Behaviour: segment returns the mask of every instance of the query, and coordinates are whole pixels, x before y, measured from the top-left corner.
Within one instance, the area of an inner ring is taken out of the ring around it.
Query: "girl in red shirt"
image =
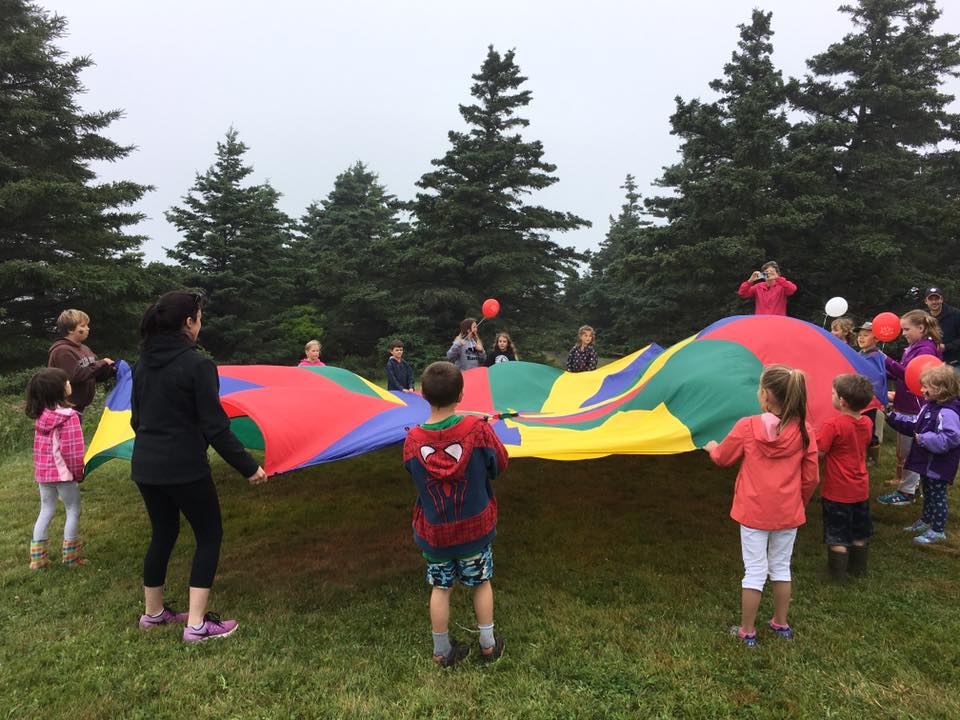
[[[704,447],[716,464],[725,467],[740,462],[730,516],[741,525],[741,546],[745,572],[742,582],[741,623],[731,629],[749,648],[757,643],[755,621],[767,576],[773,582],[774,614],[769,623],[770,629],[782,638],[793,639],[793,632],[787,620],[791,591],[790,561],[798,527],[806,521],[804,509],[819,481],[816,438],[806,419],[806,387],[802,371],[781,365],[774,365],[765,369],[760,378],[758,401],[763,414],[741,418],[722,442],[710,441]]]

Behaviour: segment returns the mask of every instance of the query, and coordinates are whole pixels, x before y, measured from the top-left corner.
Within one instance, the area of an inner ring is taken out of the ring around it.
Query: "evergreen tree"
[[[637,313],[648,340],[670,342],[695,332],[722,316],[752,311],[735,294],[740,283],[766,259],[778,259],[797,218],[785,189],[793,180],[785,175],[785,140],[791,128],[785,113],[786,89],[780,72],[772,65],[771,13],[754,10],[750,24],[739,25],[740,39],[722,78],[711,81],[710,88],[720,94],[714,102],[676,100],[676,111],[671,118],[672,133],[681,138],[681,162],[667,168],[657,185],[673,190],[671,194],[646,200],[649,212],[667,223],[645,231],[642,246],[626,263],[633,268],[632,295],[637,298]],[[780,262],[789,273],[791,265]]]
[[[960,116],[946,111],[953,97],[939,90],[947,76],[956,76],[960,58],[960,44],[955,34],[935,34],[933,26],[941,14],[932,0],[861,0],[856,5],[840,7],[852,20],[856,30],[807,62],[812,73],[793,85],[793,103],[812,117],[797,127],[793,135],[794,163],[807,179],[802,200],[816,220],[804,246],[795,252],[804,254],[809,282],[818,302],[832,295],[843,295],[857,311],[869,317],[876,310],[897,308],[917,302],[904,297],[911,286],[934,283],[960,289],[955,279],[958,255],[957,152],[937,148],[940,143],[960,140]]]
[[[289,339],[283,336],[284,320],[296,322],[296,318],[286,317],[294,291],[290,258],[291,220],[276,207],[280,194],[267,183],[245,186],[241,184],[253,169],[242,161],[248,146],[238,140],[237,130],[230,128],[224,142],[217,142],[216,162],[203,174],[197,174],[195,184],[183,199],[184,207],[173,207],[166,214],[168,221],[175,225],[184,238],[167,254],[185,269],[187,284],[203,289],[207,297],[202,343],[217,359],[238,362],[289,360],[293,351]]]
[[[633,175],[628,174],[623,185],[626,200],[618,217],[610,217],[610,228],[598,251],[589,257],[589,272],[579,291],[581,314],[584,319],[597,327],[602,334],[605,347],[630,353],[648,340],[640,335],[647,325],[643,317],[641,298],[637,291],[636,263],[643,257],[650,235],[650,222],[644,218],[646,212]]]
[[[361,161],[338,175],[327,198],[310,206],[301,222],[302,240],[297,244],[298,268],[306,276],[303,287],[308,291],[297,300],[301,304],[323,308],[325,340],[323,353],[337,357],[350,356],[369,357],[380,365],[388,335],[395,331],[396,294],[403,287],[405,272],[400,260],[401,248],[398,243],[405,226],[398,218],[399,205]]]
[[[530,122],[516,114],[531,101],[531,91],[519,89],[526,80],[515,63],[513,50],[502,55],[491,47],[470,91],[476,102],[459,108],[469,128],[466,132],[451,131],[448,135],[451,147],[443,157],[432,162],[436,169],[423,175],[417,184],[423,190],[409,206],[415,217],[415,232],[403,262],[409,279],[404,321],[411,330],[416,329],[445,344],[464,315],[477,313],[484,297],[497,296],[507,322],[521,318],[527,327],[545,325],[559,312],[558,295],[563,278],[574,276],[577,253],[554,242],[549,235],[589,225],[586,221],[572,214],[525,203],[525,196],[556,184],[555,166],[544,160],[542,142],[524,140],[520,133]]]
[[[143,299],[152,292],[150,275],[143,273],[138,249],[144,238],[125,231],[143,216],[128,209],[150,188],[131,182],[97,183],[91,162],[121,160],[133,150],[99,134],[121,115],[120,111],[84,112],[76,99],[84,90],[79,75],[93,63],[89,57],[68,58],[54,43],[66,33],[66,20],[20,0],[0,0],[0,369],[44,363],[58,313],[69,306],[84,309],[93,316],[96,348],[119,350],[133,346]]]

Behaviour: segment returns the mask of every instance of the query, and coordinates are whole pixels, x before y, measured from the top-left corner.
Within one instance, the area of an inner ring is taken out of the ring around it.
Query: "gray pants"
[[[34,542],[48,539],[48,526],[56,511],[58,497],[63,502],[66,512],[66,519],[64,529],[64,540],[77,539],[79,532],[80,502],[80,495],[77,481],[70,482],[40,483],[39,487],[41,502],[40,511],[34,529],[32,538]]]
[[[911,496],[916,494],[920,481],[920,476],[916,472],[908,470],[904,468],[901,481],[897,489],[903,493]],[[910,453],[914,438],[910,435],[904,435],[897,433],[896,444],[896,452],[899,463],[905,463]]]

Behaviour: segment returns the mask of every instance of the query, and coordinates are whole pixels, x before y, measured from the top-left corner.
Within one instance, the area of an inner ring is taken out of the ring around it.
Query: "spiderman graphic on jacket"
[[[413,537],[416,544],[431,557],[448,558],[464,557],[480,551],[496,535],[497,503],[491,481],[507,467],[507,452],[487,419],[475,416],[464,416],[451,425],[442,429],[428,429],[418,426],[410,430],[404,444],[404,465],[413,478],[418,496],[413,512]]]

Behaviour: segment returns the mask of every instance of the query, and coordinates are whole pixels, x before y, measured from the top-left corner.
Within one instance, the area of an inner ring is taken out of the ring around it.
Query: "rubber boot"
[[[81,543],[79,538],[75,538],[69,540],[65,539],[63,542],[63,565],[70,567],[75,567],[86,564],[85,560],[81,558]]]
[[[867,447],[867,461],[875,466],[879,466],[880,454],[880,445],[872,445]]]
[[[868,546],[858,546],[854,545],[849,548],[849,552],[848,571],[851,576],[858,577],[862,577],[867,574],[867,570],[869,551]]]
[[[37,541],[31,541],[30,556],[31,554],[30,569],[33,570],[44,569],[50,565],[50,561],[48,555],[48,539],[44,539]]]
[[[848,553],[842,553],[828,549],[828,570],[831,580],[839,584],[845,584],[848,580],[848,563],[850,558]]]

